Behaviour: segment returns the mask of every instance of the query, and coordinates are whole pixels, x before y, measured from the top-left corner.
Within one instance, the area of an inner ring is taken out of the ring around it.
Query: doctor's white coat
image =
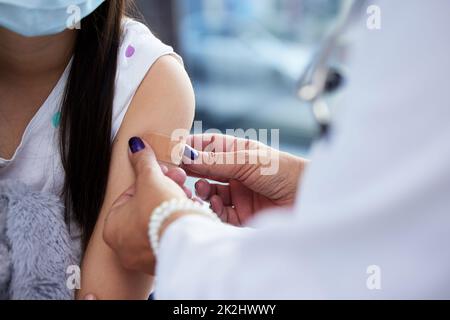
[[[353,26],[359,35],[353,44],[345,106],[337,110],[332,138],[315,146],[311,165],[306,173],[295,209],[287,214],[275,211],[263,215],[252,224],[256,230],[240,229],[215,224],[201,217],[186,217],[173,224],[163,236],[157,270],[156,294],[159,299],[241,299],[292,298],[321,299],[360,298],[364,299],[399,298],[450,298],[450,40],[450,0],[420,0],[377,1],[381,11],[382,30],[367,30],[365,18]]]

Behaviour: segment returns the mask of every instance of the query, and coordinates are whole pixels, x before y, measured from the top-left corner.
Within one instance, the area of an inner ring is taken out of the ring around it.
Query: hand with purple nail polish
[[[184,186],[187,176],[185,172],[179,168],[170,169],[164,165],[159,164],[151,147],[144,141],[137,136],[129,140],[130,160],[136,175],[136,184],[115,201],[105,221],[103,236],[106,243],[115,251],[125,268],[150,274],[154,274],[156,260],[150,247],[147,233],[149,220],[153,210],[167,200],[192,198],[192,192]],[[173,220],[193,213],[187,212],[181,212],[173,216]],[[168,223],[173,221],[169,219]]]

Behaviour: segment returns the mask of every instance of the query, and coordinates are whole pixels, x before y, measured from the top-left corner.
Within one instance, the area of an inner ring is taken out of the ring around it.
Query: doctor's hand
[[[191,147],[199,151],[198,160],[185,162],[183,167],[190,176],[204,178],[196,183],[196,195],[203,200],[210,201],[212,210],[217,213],[223,221],[238,226],[244,224],[256,213],[264,209],[277,206],[284,207],[292,206],[295,200],[299,186],[300,179],[307,164],[307,160],[276,150],[258,142],[224,135],[196,135],[190,137],[188,143]],[[204,179],[217,181],[221,183],[211,183]]]
[[[187,190],[183,188],[187,175],[180,169],[170,169],[159,165],[151,147],[139,138],[132,138],[130,142],[130,159],[136,175],[135,186],[123,194],[113,205],[106,219],[103,234],[104,241],[115,251],[124,267],[128,269],[148,273],[154,275],[156,260],[148,240],[148,224],[153,211],[164,202],[174,199],[185,199],[191,196]],[[163,226],[162,231],[172,222],[189,212],[181,212],[172,216]]]

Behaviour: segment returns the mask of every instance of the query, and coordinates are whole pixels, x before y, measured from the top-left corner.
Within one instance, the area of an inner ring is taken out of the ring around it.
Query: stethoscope
[[[332,120],[330,108],[325,98],[326,95],[332,93],[341,88],[344,82],[344,75],[336,68],[331,66],[330,62],[337,47],[341,36],[349,26],[354,16],[359,10],[361,5],[365,1],[357,0],[348,0],[344,1],[342,10],[337,20],[336,24],[326,38],[312,61],[306,69],[299,83],[298,95],[301,100],[311,106],[313,115],[319,126],[320,132],[320,137],[327,136],[330,130]]]

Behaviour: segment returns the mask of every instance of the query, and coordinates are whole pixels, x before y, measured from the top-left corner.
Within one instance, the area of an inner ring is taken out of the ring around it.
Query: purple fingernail
[[[187,145],[185,147],[184,156],[185,156],[193,161],[197,160],[199,158],[199,154],[197,150],[194,149]]]
[[[134,154],[139,152],[145,149],[145,145],[143,141],[138,137],[134,137],[129,140],[129,147],[132,153]]]

